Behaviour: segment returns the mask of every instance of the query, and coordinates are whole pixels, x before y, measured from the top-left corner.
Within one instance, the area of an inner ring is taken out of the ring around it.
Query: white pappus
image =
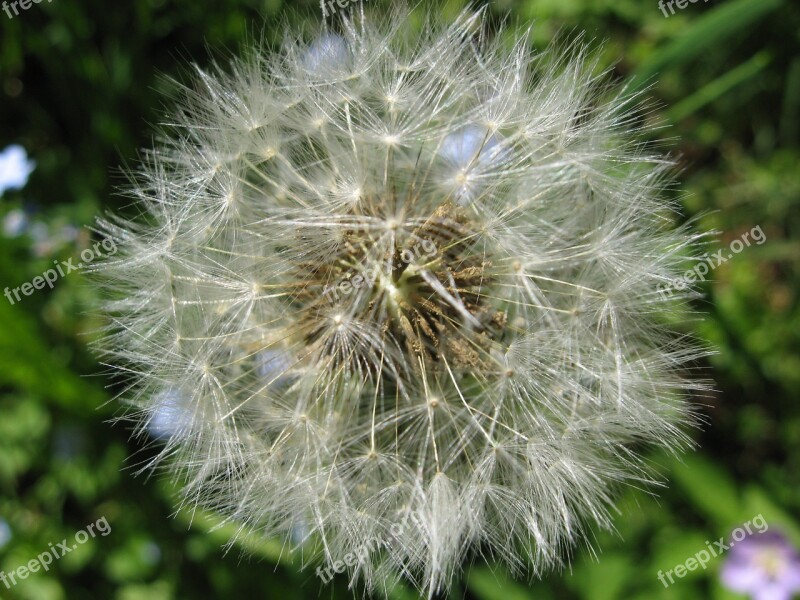
[[[108,332],[101,345],[107,361],[122,369],[130,415],[165,442],[162,455],[185,478],[187,501],[219,511],[244,527],[290,540],[301,530],[332,564],[348,554],[362,556],[349,573],[375,589],[402,575],[430,596],[447,589],[469,553],[490,554],[536,574],[561,564],[589,520],[608,528],[616,486],[650,480],[639,454],[642,442],[678,450],[692,445],[685,429],[695,421],[686,393],[704,388],[686,370],[703,351],[669,330],[668,318],[689,291],[665,299],[657,290],[681,272],[697,236],[673,226],[675,207],[663,197],[670,161],[636,140],[643,111],[623,89],[614,94],[582,45],[536,53],[525,36],[511,48],[486,33],[481,12],[466,11],[448,25],[431,20],[417,32],[401,8],[379,20],[342,17],[338,34],[325,29],[310,44],[293,38],[275,53],[258,48],[226,68],[198,71],[157,148],[145,154],[131,189],[143,217],[102,219],[98,228],[119,246],[117,255],[92,268],[107,297]],[[332,301],[323,291],[344,281],[353,285]]]

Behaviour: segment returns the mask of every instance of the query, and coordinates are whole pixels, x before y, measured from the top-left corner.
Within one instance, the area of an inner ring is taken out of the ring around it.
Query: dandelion
[[[162,455],[185,480],[186,502],[217,510],[246,530],[308,541],[332,565],[350,553],[362,558],[347,566],[353,579],[379,589],[402,575],[429,595],[448,589],[464,557],[485,553],[537,574],[562,564],[589,521],[608,528],[617,486],[651,480],[638,454],[643,442],[677,451],[690,445],[685,426],[693,421],[685,393],[701,387],[685,373],[698,351],[669,331],[666,317],[689,291],[664,299],[658,287],[675,278],[696,238],[673,225],[675,207],[662,198],[670,162],[632,139],[642,115],[623,90],[612,95],[585,48],[534,53],[525,36],[510,50],[485,34],[480,13],[465,12],[447,26],[431,22],[416,38],[401,8],[391,18],[342,20],[341,34],[325,31],[310,43],[291,41],[275,54],[257,49],[227,69],[197,70],[196,87],[186,88],[162,145],[148,153],[130,191],[146,218],[100,220],[99,229],[121,249],[98,269],[110,318],[103,352],[127,379],[124,396],[141,428],[165,440]],[[346,293],[325,295],[333,285]]]

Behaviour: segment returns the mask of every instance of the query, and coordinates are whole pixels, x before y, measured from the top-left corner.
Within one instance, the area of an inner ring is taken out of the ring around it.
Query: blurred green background
[[[586,32],[617,79],[643,88],[659,103],[651,118],[669,126],[658,133],[671,139],[665,147],[680,160],[678,197],[698,230],[720,232],[714,250],[760,225],[768,241],[748,247],[712,272],[697,307],[706,317],[684,327],[714,345],[718,352],[704,364],[718,391],[702,399],[706,427],[695,435],[701,450],[680,460],[657,453],[650,459],[670,485],[654,494],[630,489],[620,498],[616,533],[595,532],[592,549],[577,548],[571,569],[536,581],[512,578],[499,567],[475,561],[451,595],[482,600],[659,598],[741,598],[719,585],[720,557],[665,589],[657,579],[658,570],[668,570],[758,514],[800,547],[800,174],[800,7],[795,0],[720,0],[691,4],[666,19],[655,0],[497,0],[486,3],[493,27],[505,22],[513,30],[532,26],[536,45]],[[157,600],[173,598],[350,598],[363,592],[349,589],[343,575],[327,586],[276,542],[250,539],[224,552],[230,530],[214,530],[213,516],[176,509],[176,485],[165,475],[135,477],[136,467],[154,453],[121,425],[111,426],[114,390],[87,348],[94,327],[91,291],[81,273],[74,273],[14,305],[0,297],[0,569],[8,573],[104,515],[113,529],[8,590],[0,584],[1,598]],[[189,62],[205,63],[239,49],[255,36],[278,42],[289,24],[319,21],[319,4],[313,0],[289,4],[280,0],[129,0],[112,4],[98,0],[54,0],[33,5],[12,20],[0,11],[0,149],[20,143],[37,164],[26,186],[0,197],[0,287],[15,287],[48,269],[53,261],[76,257],[92,240],[86,226],[105,210],[127,204],[113,189],[125,181],[119,166],[135,160],[137,149],[151,145],[153,129],[168,104],[166,75],[185,79]],[[432,9],[453,16],[465,2],[431,2]],[[381,0],[368,0],[375,18],[382,18]],[[416,598],[409,589],[394,590],[393,598]]]

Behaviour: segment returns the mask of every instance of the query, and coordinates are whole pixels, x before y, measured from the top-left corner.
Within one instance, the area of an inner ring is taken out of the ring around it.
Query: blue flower
[[[4,519],[0,518],[0,548],[2,548],[8,544],[12,537],[12,532],[10,527],[8,523]]]
[[[263,350],[257,354],[255,358],[257,365],[256,370],[259,376],[267,381],[266,386],[270,388],[277,389],[285,387],[292,382],[293,378],[288,374],[295,361],[288,353],[277,350]]]
[[[10,145],[0,155],[0,196],[4,194],[7,189],[21,189],[27,183],[29,175],[35,169],[35,162],[28,159],[25,149],[21,146],[17,145]]]
[[[184,395],[174,390],[170,390],[161,393],[156,396],[152,413],[147,425],[150,433],[154,438],[165,440],[175,437],[185,437],[191,429],[193,414]]]
[[[3,233],[8,237],[12,238],[17,237],[23,234],[28,226],[29,222],[27,214],[22,209],[15,209],[8,212],[3,219]]]
[[[474,125],[467,125],[450,134],[443,141],[438,153],[449,166],[446,170],[445,183],[452,191],[458,203],[464,205],[469,203],[482,187],[486,186],[490,179],[496,179],[497,168],[503,166],[503,162],[509,158],[509,152],[501,145],[501,140],[496,134],[492,134],[484,128]]]
[[[307,49],[303,58],[303,65],[310,74],[319,77],[324,77],[327,73],[340,71],[347,66],[351,56],[349,48],[344,38],[335,34],[325,34],[313,42]]]

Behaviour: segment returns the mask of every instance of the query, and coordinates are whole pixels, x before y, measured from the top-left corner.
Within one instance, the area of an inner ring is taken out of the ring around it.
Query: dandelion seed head
[[[350,574],[377,589],[402,575],[430,595],[446,589],[470,552],[491,553],[514,567],[539,572],[559,566],[589,520],[608,528],[615,487],[650,479],[636,448],[644,442],[676,450],[691,445],[684,429],[693,414],[683,396],[700,386],[682,371],[700,352],[668,331],[665,317],[685,295],[662,298],[657,287],[675,277],[696,240],[687,230],[670,228],[673,208],[663,197],[669,161],[632,141],[632,99],[600,87],[595,65],[580,46],[536,54],[522,38],[511,51],[482,33],[482,14],[466,11],[450,24],[431,23],[411,44],[410,22],[401,11],[380,22],[343,21],[343,34],[323,33],[311,42],[291,42],[277,55],[257,49],[227,70],[198,71],[158,149],[147,153],[131,190],[146,219],[108,218],[98,226],[118,244],[118,254],[93,268],[107,293],[108,332],[102,349],[128,377],[127,399],[146,428],[166,442],[163,454],[185,478],[186,501],[213,508],[248,529],[316,545],[331,563],[357,548],[362,557]]]

